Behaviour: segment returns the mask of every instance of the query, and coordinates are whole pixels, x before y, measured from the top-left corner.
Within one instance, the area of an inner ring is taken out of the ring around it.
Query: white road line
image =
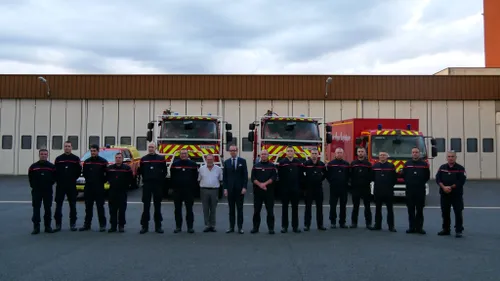
[[[492,210],[500,210],[500,206],[465,206],[465,209]],[[30,204],[33,202],[29,201],[0,201],[0,204]],[[429,209],[440,209],[440,206],[427,206],[424,208]],[[396,209],[406,209],[406,206],[396,205],[393,207]],[[129,201],[128,204],[143,204],[142,202],[134,201]],[[167,202],[162,202],[162,204],[171,205],[173,205],[173,202],[169,201]],[[228,203],[224,202],[220,202],[217,204],[222,205],[228,205]],[[276,202],[275,206],[277,207],[281,207],[283,205]],[[253,206],[253,204],[251,203],[246,203],[243,205],[248,206]],[[195,202],[194,205],[201,205],[201,202]],[[329,208],[328,204],[324,204],[324,208]],[[348,208],[352,208],[354,206],[350,205],[347,205]],[[299,205],[301,207],[305,207],[304,203]],[[82,202],[77,202],[80,204],[85,204]],[[360,206],[360,208],[364,208],[364,206]],[[374,205],[372,205],[372,208],[374,208]],[[66,201],[65,204],[67,204]]]

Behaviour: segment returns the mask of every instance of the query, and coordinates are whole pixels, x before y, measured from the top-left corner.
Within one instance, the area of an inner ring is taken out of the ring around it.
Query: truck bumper
[[[405,197],[406,195],[406,186],[403,184],[396,184],[394,187],[394,196],[397,197]],[[371,194],[374,195],[374,182],[371,182],[370,186],[371,190]],[[426,184],[426,196],[430,195],[429,194],[429,186],[430,185]]]

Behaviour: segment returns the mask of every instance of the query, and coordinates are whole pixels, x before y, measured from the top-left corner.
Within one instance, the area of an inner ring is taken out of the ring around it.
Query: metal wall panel
[[[359,111],[358,113],[357,101],[341,101],[341,110],[342,118],[343,120],[353,118],[361,117],[361,113]]]
[[[103,112],[102,139],[101,143],[104,145],[111,145],[111,143],[107,143],[106,138],[109,137],[114,137],[114,144],[118,144],[119,142],[118,136],[119,134],[118,130],[119,126],[122,121],[119,118],[119,101],[111,101],[107,100],[103,102],[104,110]]]
[[[221,103],[217,100],[203,100],[201,106],[202,106],[201,111],[202,114],[205,115],[212,114],[210,115],[222,116],[220,113],[219,108],[219,104]]]
[[[153,103],[152,109],[150,115],[150,121],[152,120],[156,120],[158,115],[164,114],[163,113],[164,111],[170,108],[171,108],[171,101],[169,100],[154,100]]]
[[[393,101],[380,101],[378,102],[379,110],[379,118],[395,118],[395,110],[396,112],[395,106],[395,102]]]
[[[17,153],[17,149],[19,141],[17,134],[17,126],[16,126],[18,106],[18,100],[0,100],[0,138],[3,136],[12,136],[12,148],[8,149],[4,149],[0,146],[0,159],[3,159],[0,162],[0,174],[16,174],[15,165],[18,158]],[[1,146],[1,138],[0,140],[0,144]]]
[[[18,160],[17,170],[17,174],[23,175],[27,175],[28,173],[29,166],[33,163],[35,158],[33,156],[35,148],[34,133],[35,135],[35,107],[36,103],[35,100],[20,100],[20,108],[18,114],[19,121],[18,123],[19,133],[16,139],[18,143],[19,147]],[[23,149],[22,145],[22,137],[25,136],[25,145]]]
[[[168,98],[174,100],[195,100],[212,99],[235,100],[325,100],[325,83],[326,75],[45,75],[52,91],[50,99],[136,99],[151,100]],[[329,86],[329,94],[327,100],[481,100],[493,100],[500,98],[500,76],[448,76],[438,75],[416,76],[404,76],[400,75],[388,76],[332,75],[333,81]],[[1,75],[0,80],[0,98],[48,99],[46,86],[37,79],[38,75]]]
[[[187,108],[187,115],[200,115],[202,110],[201,109],[201,100],[189,100],[186,102]]]
[[[464,109],[463,102],[459,101],[447,101],[447,111],[448,137],[447,142],[450,148],[456,151],[457,157],[457,161],[460,161],[467,168],[468,165],[466,164],[467,160],[463,158],[465,154],[464,151],[466,150],[464,138]],[[460,139],[461,148],[459,152],[456,147],[452,147],[451,144],[452,139]]]
[[[66,123],[67,119],[66,112],[66,101],[62,100],[51,100],[50,117],[50,134],[48,134],[48,139],[49,143],[48,148],[50,152],[50,157],[51,161],[55,161],[56,157],[63,153],[64,143],[66,140]],[[62,138],[62,143],[61,147],[54,147],[54,137]]]
[[[89,146],[93,144],[98,144],[96,145],[102,146],[103,142],[104,142],[102,132],[103,116],[104,109],[102,100],[87,100],[86,117],[86,133],[85,144],[82,148],[82,154],[89,150]],[[92,143],[90,142],[92,137],[99,137],[99,142],[92,140]]]
[[[240,101],[239,128],[241,128],[240,137],[238,140],[238,144],[240,151],[240,156],[246,159],[249,175],[252,167],[253,167],[253,151],[243,151],[243,140],[247,138],[247,135],[244,127],[248,128],[249,123],[255,120],[256,105],[256,101]]]
[[[275,100],[273,100],[272,103],[272,111],[279,115],[280,116],[291,116],[289,115],[293,113],[289,110],[289,101]],[[263,112],[262,115],[263,115],[267,112]]]
[[[448,132],[447,106],[445,101],[431,101],[430,104],[431,116],[429,126],[429,130],[434,138],[444,138],[446,141],[446,151],[450,149],[450,146]],[[446,153],[440,153],[436,158],[432,160],[432,164],[433,172],[435,173],[437,168],[446,161]]]
[[[134,142],[133,138],[135,129],[134,122],[135,117],[134,102],[133,100],[119,100],[118,103],[118,113],[119,119],[118,126],[118,137],[116,141],[117,144],[121,144],[122,137],[129,137],[131,142],[129,143],[133,144]],[[147,125],[145,124],[143,128],[144,131],[147,131]]]
[[[146,137],[147,131],[147,124],[151,121],[149,117],[150,116],[149,107],[149,101],[135,101],[135,108],[134,117],[135,115],[134,124],[134,128],[133,145],[137,146],[137,137]],[[143,151],[141,148],[141,153],[147,152],[147,147]],[[140,149],[140,147],[137,148]]]
[[[495,103],[491,101],[480,101],[480,123],[479,121],[480,129],[481,139],[493,138],[494,139],[496,135],[495,116]],[[481,142],[481,179],[493,179],[497,177],[497,171],[496,164],[497,164],[495,152],[483,152],[482,141]],[[495,145],[492,146],[495,147]]]
[[[342,102],[340,101],[326,101],[325,104],[325,111],[326,109],[325,116],[326,122],[331,122],[338,121],[342,120]]]
[[[46,100],[35,100],[35,124],[34,126],[35,132],[33,136],[33,159],[36,160],[38,159],[38,150],[43,148],[49,150],[50,154],[50,147],[51,125],[50,123],[51,119],[51,102]],[[44,145],[44,140],[40,140],[40,145],[38,149],[38,139],[39,135],[41,138],[45,138],[46,142]],[[53,156],[49,154],[49,160],[53,160],[57,156]]]
[[[408,109],[409,114],[408,118],[417,119],[419,120],[419,130],[426,136],[431,135],[430,125],[432,122],[430,116],[429,103],[425,101],[411,101],[409,107],[410,105],[409,111]],[[433,166],[434,161],[430,161],[431,177],[433,179],[435,175],[434,170],[434,164]],[[438,153],[437,159],[441,162],[442,157]],[[430,146],[430,141],[426,143]],[[403,118],[405,117],[400,117]]]
[[[232,128],[233,138],[237,139],[237,145],[240,153],[241,151],[241,136],[246,136],[248,129],[240,126],[239,117],[240,119],[240,101],[224,101],[223,108],[223,113],[226,121],[232,124]],[[229,151],[229,147],[225,146],[223,151],[224,159],[228,159],[230,156]],[[251,163],[247,163],[250,165],[251,167]]]
[[[360,104],[361,104],[360,108],[361,112],[361,117],[364,118],[378,118],[379,114],[379,102],[377,101],[361,101]]]
[[[170,104],[170,108],[172,112],[176,112],[180,114],[180,115],[184,115],[187,114],[187,101],[181,100],[171,100]]]
[[[481,154],[480,150],[481,140],[480,136],[479,115],[479,101],[465,101],[463,109],[463,119],[464,141],[465,146],[464,147],[464,158],[459,160],[460,162],[464,163],[467,173],[468,178],[473,179],[481,179],[481,163],[480,158]],[[473,150],[470,152],[467,151],[467,138],[475,139],[477,142],[477,147],[476,151]]]
[[[411,114],[411,102],[409,101],[395,101],[395,118],[410,118]]]
[[[86,102],[84,101],[68,100],[66,104],[66,125],[65,142],[71,136],[78,136],[78,147],[73,147],[73,153],[78,156],[82,155],[86,150],[86,128],[87,124],[86,119]]]
[[[290,102],[291,110],[290,109],[292,116],[299,116],[302,114],[306,116],[310,115],[309,114],[309,102],[307,101],[292,101]]]

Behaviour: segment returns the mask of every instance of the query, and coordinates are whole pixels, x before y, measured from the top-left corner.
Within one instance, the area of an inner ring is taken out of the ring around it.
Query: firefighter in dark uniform
[[[186,210],[186,222],[188,230],[188,233],[194,233],[193,225],[194,221],[193,205],[194,203],[194,194],[198,187],[198,167],[196,163],[188,158],[188,150],[183,148],[180,152],[180,159],[175,161],[170,168],[173,191],[174,203],[174,208],[176,227],[173,233],[177,233],[181,232],[183,220],[182,215],[182,203],[184,203]]]
[[[391,163],[387,162],[388,156],[388,152],[381,151],[379,154],[379,162],[378,162],[372,166],[374,174],[374,194],[376,207],[375,220],[375,225],[369,229],[374,230],[381,230],[382,218],[382,205],[385,204],[387,208],[387,220],[389,231],[396,232],[394,220],[393,200],[394,192],[394,187],[397,181],[397,176],[395,166]]]
[[[412,160],[407,161],[402,169],[402,173],[406,187],[406,201],[408,212],[409,224],[409,228],[405,233],[412,233],[427,234],[423,228],[424,218],[423,212],[426,198],[426,184],[430,177],[430,172],[429,165],[421,159],[419,148],[412,148]]]
[[[258,233],[259,231],[261,220],[261,215],[262,205],[265,204],[267,216],[267,223],[269,234],[274,234],[275,219],[274,212],[274,182],[276,181],[277,173],[275,165],[269,162],[269,154],[267,150],[262,150],[260,156],[260,161],[253,166],[251,173],[251,182],[253,183],[254,201],[253,227],[250,233]]]
[[[78,230],[82,231],[86,231],[90,230],[93,216],[93,206],[95,201],[100,228],[100,232],[104,232],[106,229],[106,219],[104,207],[105,199],[105,191],[104,186],[107,180],[106,177],[106,173],[108,164],[107,160],[99,156],[99,146],[93,143],[90,147],[91,157],[85,160],[83,166],[83,176],[85,179],[84,196],[85,194],[85,218],[84,225]]]
[[[148,154],[142,157],[140,161],[138,172],[142,177],[143,185],[142,195],[143,209],[141,220],[141,227],[140,234],[148,233],[149,229],[151,200],[153,198],[154,212],[155,233],[164,233],[162,226],[163,219],[161,211],[161,205],[163,193],[162,191],[165,183],[168,172],[165,157],[156,153],[156,147],[154,143],[150,143],[148,146]]]
[[[363,200],[364,210],[364,215],[366,228],[370,228],[372,223],[372,214],[370,204],[371,197],[370,184],[373,180],[373,174],[372,165],[366,158],[366,149],[360,146],[357,150],[357,160],[352,161],[350,174],[351,178],[351,190],[353,206],[351,217],[351,228],[357,228],[358,222],[360,201]]]
[[[56,207],[54,217],[56,224],[55,231],[60,231],[62,222],[62,208],[65,196],[67,198],[70,210],[69,214],[71,231],[77,231],[76,223],[77,219],[76,203],[77,197],[76,181],[80,177],[82,169],[80,162],[80,158],[72,153],[72,143],[68,141],[64,143],[64,153],[58,156],[55,161],[57,180],[56,193],[55,197]]]
[[[110,233],[117,231],[117,225],[119,232],[124,232],[124,227],[126,223],[127,196],[127,192],[134,180],[131,167],[123,163],[123,154],[119,152],[120,153],[115,154],[115,164],[108,166],[107,178],[110,185],[109,192],[109,204],[110,220],[111,228],[107,231]]]
[[[44,211],[44,225],[46,233],[53,233],[53,230],[51,226],[51,211],[53,196],[53,186],[56,180],[56,167],[48,161],[48,151],[45,149],[39,149],[39,160],[30,166],[28,172],[29,182],[31,189],[33,213],[32,220],[34,227],[32,234],[40,234],[40,226],[41,218],[40,211],[43,201]]]
[[[304,184],[306,189],[305,192],[305,203],[304,226],[304,231],[309,231],[312,217],[312,204],[314,200],[316,208],[316,222],[318,230],[326,230],[323,223],[323,182],[326,177],[326,167],[324,163],[318,159],[319,153],[317,149],[314,149],[309,152],[311,152],[310,159],[304,163],[305,179]]]
[[[282,228],[281,233],[287,233],[289,224],[288,213],[290,203],[291,204],[292,214],[292,228],[295,233],[300,233],[299,224],[298,209],[301,187],[304,180],[304,175],[303,164],[298,159],[294,158],[295,152],[294,148],[289,146],[286,150],[286,157],[279,162],[278,167],[278,171],[280,195],[282,200]]]
[[[443,223],[442,230],[437,234],[441,236],[450,235],[451,222],[450,213],[452,206],[455,216],[455,227],[456,237],[462,237],[463,229],[463,211],[464,207],[463,196],[463,190],[466,180],[466,172],[464,167],[456,162],[456,154],[453,150],[447,153],[447,163],[440,166],[436,175],[436,182],[440,187],[440,201]]]
[[[331,222],[331,228],[336,228],[337,211],[336,210],[337,204],[340,200],[340,208],[339,222],[340,228],[347,228],[346,223],[346,214],[348,190],[350,175],[350,164],[342,158],[344,151],[341,147],[335,150],[335,159],[331,161],[327,164],[327,177],[330,187],[330,196],[329,200],[330,208],[330,213],[329,217]]]

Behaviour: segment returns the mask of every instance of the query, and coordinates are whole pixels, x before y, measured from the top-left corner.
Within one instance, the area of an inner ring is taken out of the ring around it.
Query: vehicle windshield
[[[412,154],[411,150],[415,147],[419,148],[422,158],[427,158],[427,153],[425,145],[425,141],[423,136],[402,136],[386,135],[382,136],[376,135],[378,136],[372,136],[372,141],[371,152],[372,158],[378,158],[379,152],[384,151],[388,153],[390,159],[412,159]]]
[[[98,155],[105,159],[109,162],[115,162],[115,155],[120,151],[118,150],[100,150]],[[81,158],[81,161],[85,161],[86,159],[90,158],[91,154],[89,149]]]
[[[265,122],[263,130],[263,139],[282,139],[305,140],[320,140],[319,129],[317,122],[298,121],[276,121],[274,120]],[[296,124],[291,131],[286,130],[287,123],[291,123],[289,122],[293,122]]]
[[[216,121],[202,120],[189,120],[193,122],[193,126],[190,130],[185,128],[184,122],[188,120],[166,120],[162,122],[160,134],[160,138],[190,138],[213,139],[218,139],[217,129],[217,125]]]

